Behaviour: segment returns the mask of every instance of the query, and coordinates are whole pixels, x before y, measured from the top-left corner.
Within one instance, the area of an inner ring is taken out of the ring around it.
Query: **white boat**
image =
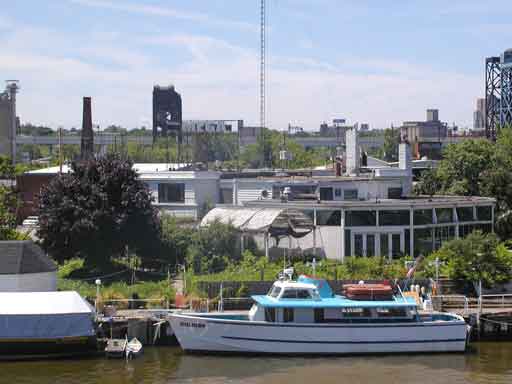
[[[466,349],[467,327],[463,318],[455,314],[443,313],[419,314],[414,299],[394,294],[386,300],[350,300],[343,296],[334,295],[326,281],[302,276],[296,281],[284,280],[276,281],[267,295],[253,296],[254,304],[247,315],[176,313],[170,315],[171,325],[183,350],[190,352],[267,353],[274,354],[352,354],[436,352],[462,352]]]
[[[131,358],[136,357],[142,353],[143,347],[142,343],[136,338],[133,338],[127,343],[125,351],[126,355],[126,358]]]

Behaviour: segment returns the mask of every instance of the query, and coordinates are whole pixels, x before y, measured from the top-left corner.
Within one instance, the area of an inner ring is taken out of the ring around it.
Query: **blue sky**
[[[57,126],[79,126],[81,122],[81,96],[93,96],[93,121],[103,127],[111,124],[120,124],[129,128],[151,123],[151,92],[153,84],[173,83],[182,95],[184,119],[244,119],[247,125],[258,123],[259,0],[17,0],[2,5],[0,12],[0,72],[5,79],[19,79],[21,87],[18,109],[22,121]],[[471,125],[476,99],[484,94],[484,57],[495,55],[512,46],[512,1],[495,0],[492,8],[484,1],[326,0],[267,0],[268,16],[268,88],[267,120],[272,128],[283,129],[289,123],[316,130],[322,121],[344,116],[351,122],[369,122],[371,126],[380,128],[400,124],[403,120],[423,120],[426,108],[439,108],[441,120],[465,126]]]

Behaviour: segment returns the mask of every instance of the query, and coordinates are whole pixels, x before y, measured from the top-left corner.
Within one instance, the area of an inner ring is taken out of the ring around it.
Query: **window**
[[[276,317],[275,316],[275,308],[273,308],[265,307],[265,321],[270,322],[275,322]]]
[[[376,311],[378,317],[406,317],[406,310],[403,308],[377,308]]]
[[[276,286],[273,286],[273,287],[269,293],[270,296],[274,298],[277,298],[279,295],[281,291],[281,288]]]
[[[335,196],[337,197],[341,197],[342,195],[342,190],[339,188],[335,188]]]
[[[402,188],[400,187],[396,188],[388,188],[388,198],[391,199],[400,199],[402,196]]]
[[[325,318],[324,309],[322,308],[315,308],[314,311],[314,319],[315,323],[320,323],[324,322]]]
[[[345,255],[347,256],[351,256],[352,252],[351,251],[351,240],[350,242],[351,236],[351,232],[348,228],[347,230],[346,228],[345,233],[344,241],[345,245]]]
[[[325,201],[333,200],[333,188],[331,187],[320,187],[320,200],[327,200]]]
[[[346,226],[376,226],[376,211],[346,211]]]
[[[342,308],[341,311],[342,313],[344,318],[351,317],[371,317],[371,313],[370,309],[366,308]]]
[[[317,210],[316,215],[317,213],[317,220],[316,224],[318,225],[327,226],[340,226],[341,224],[341,211],[339,210]]]
[[[477,220],[482,221],[490,221],[492,217],[492,207],[490,206],[480,206],[476,208],[477,212]]]
[[[450,223],[454,221],[453,218],[453,212],[452,208],[436,208],[437,223]]]
[[[184,203],[185,199],[185,183],[163,183],[158,185],[158,201],[161,203],[167,203],[171,202]]]
[[[401,226],[405,225],[409,225],[410,221],[409,210],[387,210],[385,211],[379,211],[379,225],[384,226],[401,225]]]
[[[425,229],[414,229],[414,258],[420,255],[426,256],[430,254],[433,250],[433,238],[432,229],[427,228]]]
[[[455,237],[455,227],[453,226],[441,226],[443,227],[439,227],[435,228],[434,237],[435,238],[434,249],[437,249],[441,247],[443,243],[444,243],[451,240]]]
[[[357,189],[345,189],[343,193],[344,193],[344,200],[357,200],[358,198],[358,193]]]
[[[474,221],[473,212],[473,207],[457,207],[456,210],[458,218],[458,221],[461,222]]]
[[[293,322],[294,320],[294,309],[292,308],[284,308],[283,311],[283,322]]]
[[[311,295],[308,289],[286,289],[283,293],[281,297],[281,299],[311,299]]]
[[[433,217],[432,213],[433,213],[432,209],[420,209],[418,210],[414,210],[414,211],[413,215],[414,225],[424,225],[433,224]]]
[[[383,233],[381,234],[380,235],[380,252],[382,257],[389,257],[389,238],[388,233]]]

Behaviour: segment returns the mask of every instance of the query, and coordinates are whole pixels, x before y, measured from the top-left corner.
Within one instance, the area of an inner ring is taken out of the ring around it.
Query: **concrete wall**
[[[37,273],[9,275],[0,275],[0,292],[29,292],[52,291],[56,291],[57,285],[56,272],[47,272],[43,273]]]

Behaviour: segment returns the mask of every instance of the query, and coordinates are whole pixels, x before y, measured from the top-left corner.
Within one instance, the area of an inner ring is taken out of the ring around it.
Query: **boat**
[[[0,359],[17,359],[49,357],[62,357],[97,353],[97,342],[94,318],[94,309],[75,291],[54,291],[52,292],[0,292]]]
[[[109,339],[107,340],[107,344],[105,347],[105,354],[107,358],[122,358],[126,356],[126,353],[128,341],[127,339]]]
[[[267,295],[252,296],[254,304],[247,314],[209,313],[196,313],[176,312],[170,315],[170,322],[181,347],[186,352],[208,352],[272,354],[360,354],[446,352],[465,352],[468,333],[465,321],[461,316],[449,313],[437,313],[419,314],[417,302],[412,298],[402,295],[399,287],[395,287],[393,296],[385,300],[355,300],[339,295],[335,295],[325,280],[301,276],[295,281],[284,277],[274,283]],[[361,295],[369,293],[365,287],[359,287]]]
[[[127,360],[138,356],[142,353],[143,349],[143,345],[137,338],[133,338],[127,343],[125,352]]]

